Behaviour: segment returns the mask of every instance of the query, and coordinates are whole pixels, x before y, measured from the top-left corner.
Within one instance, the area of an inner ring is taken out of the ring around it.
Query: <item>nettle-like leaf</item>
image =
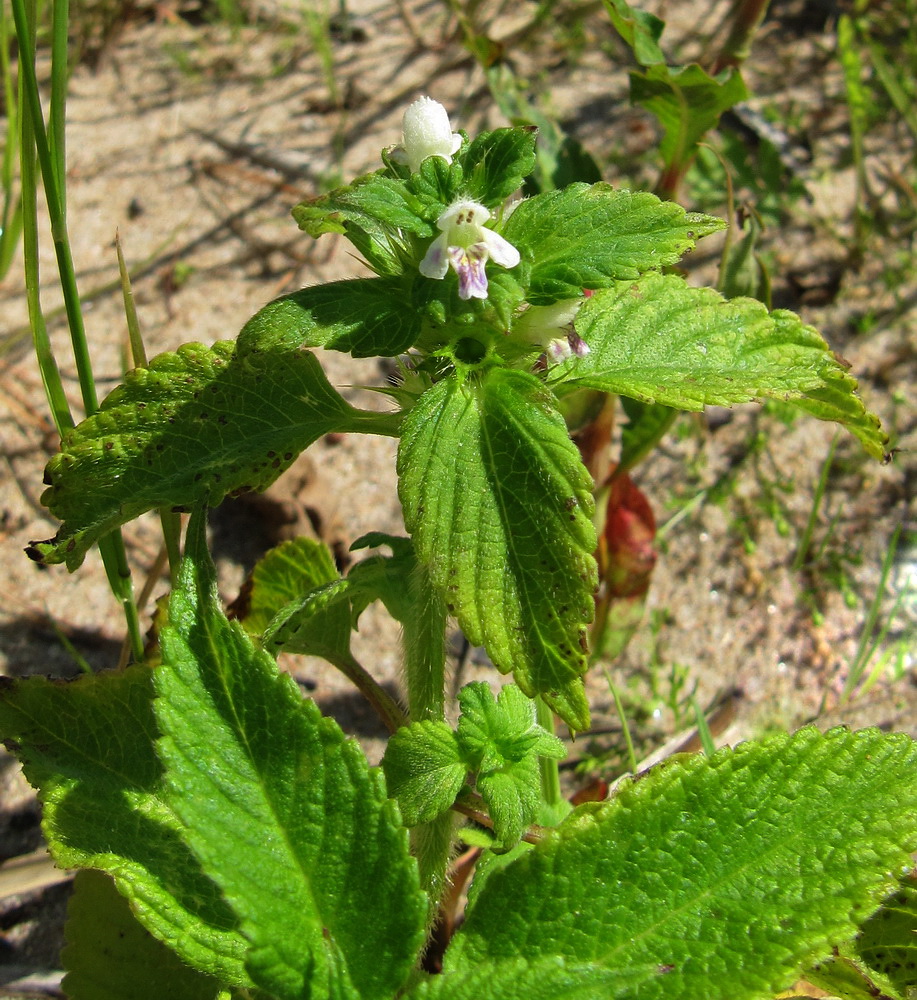
[[[658,118],[664,133],[659,149],[666,166],[683,163],[691,157],[697,144],[708,131],[716,126],[722,113],[749,97],[740,73],[732,67],[713,77],[696,63],[681,67],[672,67],[662,64],[654,64],[643,72],[630,72],[630,91],[632,103],[643,106]]]
[[[397,730],[389,740],[382,761],[389,795],[397,800],[405,825],[412,826],[429,822],[451,807],[464,782],[467,769],[455,735],[445,722],[424,719]]]
[[[183,826],[162,795],[162,767],[153,749],[158,732],[152,709],[153,692],[152,671],[146,666],[134,666],[120,672],[83,676],[69,684],[36,677],[14,682],[7,681],[0,698],[0,733],[22,762],[26,777],[37,790],[43,805],[43,830],[54,860],[61,868],[96,868],[109,873],[144,927],[175,950],[185,962],[229,984],[252,985],[244,964],[247,945],[235,917],[215,883],[207,877],[183,840]]]
[[[480,202],[491,208],[495,208],[521,187],[525,179],[535,167],[535,143],[538,130],[533,126],[523,126],[480,133],[469,145],[462,157],[465,177],[464,195],[471,199]]]
[[[866,410],[856,392],[856,383],[816,330],[787,310],[768,311],[761,303],[748,299],[725,300],[711,288],[690,288],[677,276],[647,275],[636,281],[619,283],[592,296],[577,313],[575,328],[591,349],[588,355],[559,365],[554,373],[564,392],[574,387],[589,387],[687,410],[698,410],[709,404],[726,405],[771,398],[790,402],[816,417],[844,424],[873,456],[883,458],[887,442],[877,417]]]
[[[330,232],[344,234],[364,257],[369,265],[381,275],[397,275],[402,272],[399,230],[421,237],[432,236],[433,230],[422,200],[417,199],[403,182],[386,177],[381,171],[358,178],[351,184],[305,201],[294,207],[292,214],[299,227],[314,238]]]
[[[395,415],[361,415],[331,387],[313,354],[287,351],[281,359],[268,352],[237,356],[232,343],[222,342],[209,348],[193,343],[154,359],[148,368],[136,369],[104,400],[99,411],[65,435],[61,452],[48,463],[42,501],[63,523],[55,538],[32,545],[30,555],[45,563],[65,563],[71,571],[81,564],[89,547],[108,531],[156,507],[186,507],[203,500],[215,507],[227,494],[267,488],[316,438],[331,431],[380,426]]]
[[[339,574],[330,551],[324,543],[307,537],[299,537],[280,544],[265,554],[254,567],[244,592],[244,606],[236,615],[250,635],[260,636],[277,614],[315,588],[339,579]]]
[[[163,1000],[166,996],[183,1000],[218,1000],[226,995],[217,981],[182,963],[176,954],[149,934],[132,914],[128,901],[121,896],[108,876],[98,871],[84,870],[77,874],[69,904],[62,963],[67,972],[61,987],[70,1000]]]
[[[557,979],[559,996],[652,1000],[703,997],[707,1000],[762,1000],[791,985],[803,967],[830,953],[833,944],[852,938],[863,918],[881,903],[917,846],[917,745],[907,736],[870,730],[854,733],[840,729],[823,734],[811,727],[791,736],[782,735],[704,756],[681,756],[620,787],[613,801],[580,807],[555,831],[509,866],[491,873],[446,954],[443,975],[415,989],[409,996],[456,1000],[472,997],[471,985],[487,981],[490,1000],[520,1000],[531,995],[507,973],[523,958]]]
[[[426,391],[405,419],[398,461],[399,491],[408,530],[412,533],[418,558],[429,567],[431,578],[472,644],[483,645],[502,673],[512,672],[519,686],[529,695],[539,694],[575,729],[587,728],[588,710],[580,678],[588,663],[586,626],[594,614],[593,595],[596,584],[592,484],[551,397],[533,374],[495,367],[462,379],[454,375]]]
[[[186,826],[185,837],[205,872],[218,885],[248,941],[247,968],[254,982],[281,1000],[329,997],[389,1000],[406,979],[423,940],[427,906],[398,812],[386,795],[382,774],[370,769],[358,745],[301,695],[291,676],[280,673],[269,655],[256,649],[239,624],[227,621],[218,604],[212,566],[205,546],[203,517],[196,516],[189,526],[186,554],[169,607],[170,624],[162,632],[163,664],[156,670],[156,714],[163,736],[159,744],[169,799]]]
[[[598,289],[613,285],[618,279],[630,279],[678,261],[702,237],[725,227],[722,221],[706,215],[686,212],[675,203],[665,202],[650,193],[617,190],[607,183],[586,184],[577,182],[564,189],[540,194],[519,204],[504,225],[502,235],[532,262],[528,299],[532,304],[541,305],[581,295],[583,289]]]
[[[458,726],[458,743],[471,770],[477,773],[477,788],[487,805],[497,838],[507,847],[517,841],[529,825],[536,821],[541,801],[538,756],[561,759],[567,755],[563,742],[536,723],[534,703],[515,685],[504,685],[496,699],[486,683],[476,682],[465,686],[458,696],[462,711]]]
[[[881,974],[908,1000],[907,991],[917,986],[917,875],[912,873],[901,880],[895,891],[864,925],[853,945],[856,954],[867,967]]]
[[[238,337],[238,348],[240,355],[262,351],[294,350],[304,347],[322,347],[351,354],[355,357],[393,357],[406,351],[417,339],[421,325],[417,310],[404,308],[416,276],[383,277],[337,281],[309,287],[281,297],[266,305],[245,324]]]
[[[640,65],[647,66],[665,62],[665,57],[658,43],[664,28],[664,22],[652,14],[631,7],[623,0],[604,0],[604,5],[615,28],[633,52],[635,58]]]

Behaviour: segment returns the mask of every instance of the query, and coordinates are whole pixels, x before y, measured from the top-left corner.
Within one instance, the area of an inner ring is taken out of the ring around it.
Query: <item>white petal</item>
[[[512,268],[519,264],[521,258],[518,250],[503,237],[491,230],[482,227],[480,239],[487,247],[491,259],[496,263],[508,268]]]
[[[412,172],[416,172],[424,160],[430,156],[439,156],[451,163],[451,157],[461,145],[461,136],[452,132],[446,109],[442,105],[428,97],[422,97],[408,107],[403,118],[403,148]]]
[[[444,278],[448,269],[448,247],[447,234],[442,233],[431,244],[419,266],[420,273],[426,277],[436,279]]]

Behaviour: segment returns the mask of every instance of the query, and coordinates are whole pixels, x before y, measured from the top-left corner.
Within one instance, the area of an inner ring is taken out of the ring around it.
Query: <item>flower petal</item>
[[[512,268],[518,265],[521,258],[518,250],[504,238],[492,230],[487,229],[482,227],[480,238],[487,248],[490,258],[496,263],[507,268]]]
[[[447,234],[441,233],[431,244],[419,266],[419,270],[422,275],[429,278],[438,279],[444,278],[447,272],[449,264],[448,256],[450,251],[447,240]]]
[[[479,243],[467,248],[457,247],[449,247],[450,263],[458,275],[459,283],[459,297],[464,300],[471,298],[486,299],[488,294],[488,284],[485,267],[488,256],[487,247]]]

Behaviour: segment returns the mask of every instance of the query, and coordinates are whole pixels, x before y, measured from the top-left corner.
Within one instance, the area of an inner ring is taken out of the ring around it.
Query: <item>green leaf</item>
[[[84,870],[77,874],[69,903],[62,962],[67,971],[62,986],[69,1000],[163,1000],[166,996],[182,1000],[217,1000],[222,986],[215,980],[184,965],[175,954],[147,932],[134,916],[126,899],[119,894],[110,878],[99,872]]]
[[[917,883],[913,875],[903,877],[894,893],[864,925],[854,944],[855,951],[866,965],[884,976],[904,996],[917,985]]]
[[[238,337],[239,355],[268,350],[288,350],[319,346],[351,354],[355,357],[395,356],[407,350],[417,340],[421,325],[418,310],[405,307],[415,276],[404,278],[384,277],[338,281],[309,287],[279,298],[265,306],[246,323]]]
[[[266,489],[306,447],[327,432],[349,428],[359,413],[332,389],[313,354],[287,352],[281,362],[269,353],[237,357],[231,343],[221,342],[209,348],[193,343],[154,359],[148,368],[136,369],[104,401],[99,411],[65,435],[61,452],[48,463],[42,501],[63,523],[53,540],[33,544],[29,554],[45,563],[65,563],[71,571],[81,564],[90,546],[109,531],[156,507],[185,507],[204,500],[214,507],[229,493]]]
[[[397,800],[406,826],[413,826],[431,821],[451,807],[465,780],[466,766],[462,758],[455,735],[445,722],[426,720],[413,723],[396,731],[388,742],[382,761],[389,795]]]
[[[408,529],[413,535],[418,558],[429,567],[431,577],[472,644],[485,646],[495,665],[504,673],[512,671],[519,686],[529,695],[540,694],[576,730],[588,725],[588,710],[580,678],[586,667],[586,626],[592,617],[595,574],[592,484],[551,397],[532,373],[493,367],[464,381],[454,376],[428,389],[405,419],[398,460],[399,492]]]
[[[513,1000],[527,995],[503,971],[522,957],[534,964],[556,958],[572,970],[566,988],[574,995],[624,1000],[700,997],[710,1000],[761,1000],[792,984],[801,967],[829,954],[834,943],[852,938],[863,915],[878,906],[917,846],[917,748],[909,736],[866,730],[855,734],[841,728],[823,735],[811,726],[792,736],[782,735],[704,756],[682,756],[620,786],[612,801],[578,808],[560,827],[513,864],[491,874],[446,954],[441,985],[417,991],[446,1000],[468,997],[468,980],[492,972],[490,1000]],[[597,974],[603,987],[590,994],[587,985]]]
[[[614,27],[632,51],[636,60],[640,65],[647,66],[666,62],[665,57],[658,43],[664,28],[664,22],[654,15],[640,10],[634,10],[623,0],[604,0],[605,8]]]
[[[162,665],[156,670],[156,713],[163,735],[159,745],[169,799],[186,826],[186,838],[206,873],[218,884],[250,944],[247,967],[254,982],[280,999],[337,998],[389,999],[405,981],[423,940],[427,901],[419,889],[416,865],[409,855],[406,831],[386,794],[381,773],[371,770],[357,744],[301,695],[291,676],[280,673],[269,655],[256,649],[238,624],[227,621],[218,604],[212,565],[206,552],[203,516],[197,514],[189,526],[186,554],[169,607],[170,624],[162,632]]]
[[[662,201],[650,193],[616,190],[604,182],[591,185],[576,183],[562,190],[543,193],[520,203],[504,225],[502,235],[532,262],[529,301],[536,305],[550,304],[557,300],[580,296],[583,289],[598,289],[674,263],[702,237],[725,227],[719,219],[695,213],[687,213],[675,203]]]
[[[686,163],[694,153],[697,144],[706,133],[717,125],[721,114],[747,98],[748,94],[739,71],[731,67],[713,77],[697,64],[674,68],[663,64],[653,64],[644,72],[630,72],[631,100],[653,113],[659,120],[664,132],[659,151],[666,166]]]
[[[237,616],[249,634],[256,636],[262,635],[270,622],[285,608],[297,601],[314,588],[339,579],[339,574],[330,551],[324,543],[307,537],[298,537],[275,547],[265,554],[254,567],[246,590],[247,598],[243,612]]]
[[[465,195],[472,200],[478,201],[490,208],[498,207],[511,195],[521,187],[524,180],[533,170],[535,163],[535,144],[537,129],[533,126],[523,126],[480,133],[470,144],[462,158],[465,176]]]
[[[626,417],[621,434],[621,451],[617,467],[623,471],[631,469],[646,457],[654,449],[671,426],[677,413],[673,408],[660,404],[647,402],[623,395],[620,402]]]
[[[537,723],[534,703],[514,684],[503,686],[496,700],[487,683],[475,682],[465,686],[458,696],[462,711],[458,726],[458,739],[464,758],[477,774],[477,787],[488,807],[496,835],[505,847],[511,847],[537,818],[541,800],[538,756],[560,759],[567,755],[563,743]]]
[[[283,608],[273,619],[262,637],[262,645],[275,656],[282,651],[298,654],[320,656],[338,665],[349,659],[351,627],[350,585],[347,580],[338,578],[331,582],[317,587]]]
[[[675,275],[648,275],[635,282],[624,282],[595,294],[578,312],[574,326],[591,351],[555,369],[563,388],[589,387],[688,410],[698,410],[709,404],[727,405],[770,398],[791,402],[820,419],[834,420],[848,428],[874,457],[883,458],[887,441],[877,418],[866,410],[856,393],[856,381],[848,375],[817,331],[791,312],[780,309],[771,313],[760,303],[750,299],[725,300],[711,288],[691,288]]]
[[[410,194],[404,182],[388,178],[378,172],[359,178],[349,185],[305,201],[294,207],[292,214],[300,228],[315,238],[330,232],[345,234],[374,270],[383,275],[397,275],[402,272],[399,230],[422,237],[432,236],[433,230],[424,217],[424,205]]]
[[[245,986],[251,983],[244,966],[245,944],[236,917],[183,841],[182,824],[161,796],[162,768],[153,748],[158,732],[152,710],[152,670],[142,665],[115,673],[84,675],[69,684],[36,677],[4,684],[0,701],[0,734],[22,762],[26,777],[38,790],[43,806],[43,830],[54,860],[61,868],[96,868],[110,873],[143,925],[190,964],[225,982]]]

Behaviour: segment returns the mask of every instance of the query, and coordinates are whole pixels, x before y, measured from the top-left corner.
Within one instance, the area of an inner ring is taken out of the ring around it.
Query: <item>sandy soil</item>
[[[917,435],[912,394],[917,355],[914,285],[885,288],[882,270],[893,257],[913,250],[895,234],[875,238],[859,268],[851,262],[852,170],[832,24],[800,19],[799,5],[780,4],[763,29],[748,66],[754,106],[777,109],[813,153],[801,176],[812,197],[794,202],[785,224],[767,235],[777,303],[802,312],[852,364],[868,403],[898,435],[900,454],[890,467],[873,464],[843,435],[815,532],[823,557],[809,574],[791,569],[833,429],[801,417],[790,424],[752,408],[683,419],[637,474],[665,530],[645,624],[614,670],[646,747],[691,722],[683,695],[695,685],[701,706],[732,692],[732,721],[719,738],[732,741],[773,726],[797,726],[825,708],[823,720],[892,726],[917,734],[917,689],[908,675],[841,710],[837,698],[879,580],[881,561],[896,525],[905,528],[883,610],[917,577],[912,505]],[[312,244],[289,219],[291,205],[334,180],[376,168],[380,148],[398,141],[402,108],[421,92],[441,100],[468,131],[504,124],[488,97],[482,73],[461,47],[455,25],[435,3],[408,4],[406,17],[384,0],[351,2],[352,31],[332,34],[335,96],[305,33],[193,26],[166,3],[154,17],[131,22],[101,53],[97,65],[74,71],[68,114],[68,191],[72,241],[101,388],[114,387],[124,367],[126,332],[119,299],[110,284],[118,276],[113,241],[118,232],[130,266],[148,353],[230,337],[261,304],[300,285],[365,273],[335,236]],[[0,587],[0,673],[72,676],[78,671],[57,630],[98,670],[117,664],[123,631],[97,557],[71,578],[61,566],[42,571],[21,554],[29,540],[52,536],[57,526],[38,503],[43,465],[57,447],[29,349],[22,289],[14,267],[3,288],[0,509],[4,572]],[[226,598],[231,601],[256,558],[276,540],[312,530],[342,551],[366,530],[402,531],[394,484],[394,442],[347,436],[318,444],[263,498],[227,502],[213,517],[214,544]],[[656,141],[648,118],[627,105],[624,62],[610,58],[611,32],[599,11],[585,20],[579,41],[520,43],[505,50],[542,100],[601,161],[613,182]],[[8,898],[0,907],[0,984],[56,968],[63,886]],[[287,663],[304,687],[377,757],[382,734],[371,713],[340,675],[316,660]],[[40,847],[35,799],[6,757],[0,813],[0,860]],[[356,644],[358,655],[384,684],[398,687],[398,632],[381,612],[369,609]],[[620,741],[606,682],[599,670],[588,681],[595,701],[595,735],[577,742],[576,757],[606,757]],[[384,367],[328,353],[323,359],[332,380],[363,406],[384,405],[380,397],[353,387],[384,382]],[[699,1],[663,10],[687,57],[698,29],[713,31],[725,5]],[[891,124],[872,135],[869,166],[877,191],[893,203],[896,132]],[[125,532],[139,590],[156,562],[159,546],[155,520],[145,517]],[[884,647],[911,636],[917,608],[912,594],[902,602]],[[62,323],[51,328],[75,407],[79,398]],[[510,39],[531,12],[503,12],[492,34]],[[695,255],[692,281],[711,278],[713,250]],[[57,306],[50,241],[46,245],[47,309]],[[463,679],[488,678],[488,666],[472,655]],[[704,492],[734,476],[718,503]],[[770,442],[760,455],[749,447],[757,431]],[[151,599],[165,592],[164,577],[151,581]]]

